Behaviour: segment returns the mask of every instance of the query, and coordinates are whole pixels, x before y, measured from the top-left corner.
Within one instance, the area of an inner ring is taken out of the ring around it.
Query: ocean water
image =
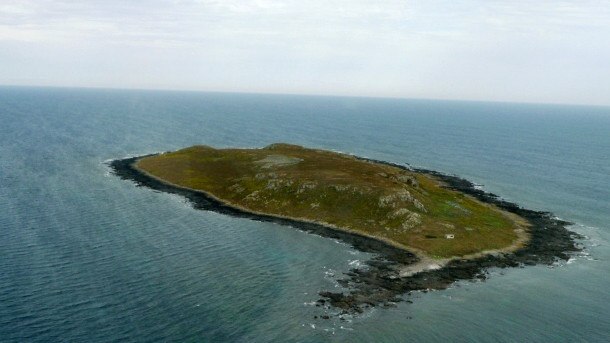
[[[468,102],[209,93],[0,87],[0,342],[157,342],[161,341],[304,342],[502,341],[513,342],[610,341],[610,108],[597,107]],[[348,319],[313,319],[328,311],[312,305],[320,290],[338,290],[337,278],[370,257],[341,243],[286,227],[192,209],[182,198],[137,187],[108,173],[107,160],[197,145],[260,147],[275,142],[287,142],[338,151],[460,175],[507,199],[532,209],[547,210],[576,224],[571,228],[584,236],[585,251],[566,263],[493,271],[486,282],[460,281],[448,290],[414,294],[413,303],[403,302],[392,308],[378,308]]]

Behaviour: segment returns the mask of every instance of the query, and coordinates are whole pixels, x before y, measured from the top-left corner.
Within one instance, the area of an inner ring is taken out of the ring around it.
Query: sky
[[[451,1],[285,0],[166,0],[134,1],[0,0],[0,85],[13,85],[159,89],[417,98],[610,105],[610,1],[548,1],[544,0],[512,1]]]

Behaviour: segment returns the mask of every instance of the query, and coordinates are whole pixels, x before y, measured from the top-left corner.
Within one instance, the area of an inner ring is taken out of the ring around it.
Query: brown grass
[[[403,170],[392,166],[360,160],[348,155],[285,144],[276,144],[260,149],[216,149],[206,146],[195,146],[177,151],[141,159],[136,166],[153,176],[176,185],[203,191],[230,204],[250,211],[324,223],[378,238],[425,254],[435,259],[476,254],[490,250],[498,250],[514,247],[520,242],[518,233],[525,227],[524,222],[474,198],[445,188],[435,179],[423,174]],[[455,234],[455,239],[446,239],[445,234]]]

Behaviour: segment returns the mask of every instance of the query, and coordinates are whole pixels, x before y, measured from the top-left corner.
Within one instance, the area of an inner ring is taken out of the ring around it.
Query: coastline
[[[569,260],[570,254],[580,250],[575,241],[579,236],[565,228],[571,223],[553,217],[551,213],[524,209],[517,205],[503,200],[496,195],[477,189],[473,183],[459,177],[424,169],[414,169],[393,163],[349,155],[372,163],[384,164],[428,175],[443,183],[446,187],[468,195],[524,219],[529,223],[527,240],[520,245],[497,251],[489,251],[459,258],[436,260],[422,256],[408,247],[402,247],[379,238],[349,231],[326,224],[301,219],[257,213],[225,202],[203,191],[178,186],[164,181],[141,170],[135,165],[139,159],[155,154],[109,161],[114,174],[121,178],[155,190],[184,196],[197,209],[208,210],[239,217],[287,225],[328,238],[338,239],[361,251],[372,253],[376,256],[366,262],[366,269],[351,269],[339,283],[348,289],[348,293],[323,291],[318,294],[323,298],[317,301],[318,306],[339,308],[342,313],[358,313],[367,307],[380,305],[391,306],[394,302],[405,300],[400,297],[413,291],[427,291],[433,289],[444,289],[458,280],[485,279],[487,270],[491,268],[501,268],[540,264],[550,265],[559,260]]]

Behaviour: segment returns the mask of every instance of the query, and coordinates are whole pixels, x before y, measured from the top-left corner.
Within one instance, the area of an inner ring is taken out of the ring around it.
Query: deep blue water
[[[25,88],[0,87],[0,342],[223,341],[253,342],[282,341],[318,342],[325,341],[371,342],[418,341],[610,341],[610,108],[496,103],[174,92]],[[312,319],[324,311],[312,305],[321,289],[334,289],[341,274],[368,257],[343,244],[282,226],[194,210],[179,197],[151,191],[111,176],[104,161],[198,144],[218,146],[260,147],[275,142],[287,142],[334,150],[456,174],[483,185],[485,189],[529,208],[552,211],[559,217],[575,222],[573,230],[585,235],[586,253],[553,268],[540,266],[494,271],[486,282],[459,282],[449,290],[417,294],[413,304],[403,303],[391,309],[375,309],[348,321]]]

